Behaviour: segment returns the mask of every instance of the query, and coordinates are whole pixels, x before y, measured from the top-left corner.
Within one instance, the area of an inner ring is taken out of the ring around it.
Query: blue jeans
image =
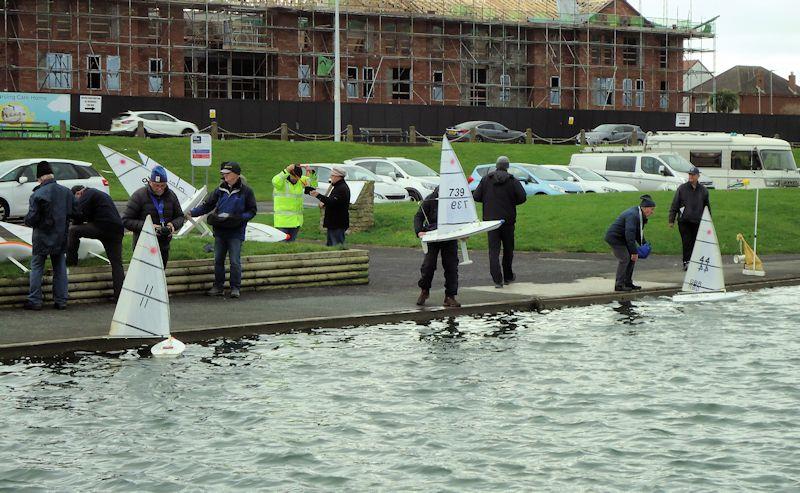
[[[276,228],[283,232],[291,236],[285,241],[289,242],[291,242],[295,241],[299,233],[300,227],[296,227],[292,228]]]
[[[219,289],[222,290],[225,282],[225,262],[226,254],[230,258],[230,285],[231,289],[239,289],[241,286],[242,270],[241,265],[241,256],[242,240],[238,238],[225,238],[215,237],[215,277],[214,286]]]
[[[66,253],[50,255],[51,262],[53,267],[53,298],[55,303],[59,305],[66,305],[68,296],[68,283],[66,261]],[[30,265],[31,270],[29,279],[30,291],[29,289],[28,303],[35,305],[41,305],[43,301],[42,284],[45,262],[48,255],[32,255]]]
[[[326,246],[331,246],[344,245],[345,241],[345,229],[333,229],[327,228],[327,239]]]

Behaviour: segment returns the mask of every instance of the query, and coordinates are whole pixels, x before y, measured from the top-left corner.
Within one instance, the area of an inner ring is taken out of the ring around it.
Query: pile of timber
[[[349,249],[302,253],[249,256],[242,258],[242,291],[251,291],[300,287],[367,284],[369,280],[368,267],[369,263],[368,250]],[[73,267],[69,269],[69,303],[108,301],[114,296],[110,265],[91,267]],[[200,293],[212,287],[214,276],[213,259],[169,261],[166,271],[169,295]],[[27,277],[0,279],[0,308],[20,306],[24,303],[28,294],[29,281]],[[52,301],[52,272],[46,272],[43,283],[45,303]]]

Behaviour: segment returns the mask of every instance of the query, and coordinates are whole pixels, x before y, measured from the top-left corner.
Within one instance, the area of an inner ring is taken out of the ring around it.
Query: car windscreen
[[[560,176],[562,180],[568,180],[573,177],[569,172],[564,169],[554,168],[546,168],[551,171],[552,171]]]
[[[411,176],[420,177],[434,177],[438,176],[437,173],[422,163],[414,160],[403,159],[394,161],[404,172]]]
[[[119,114],[113,119],[118,120],[125,119],[131,117],[131,114],[128,112],[124,112]]]
[[[459,129],[469,129],[476,126],[482,122],[478,121],[470,121],[468,122],[464,122],[456,125],[452,128]]]
[[[780,170],[795,171],[797,168],[791,150],[762,150],[760,153],[763,165],[763,169],[768,170]]]
[[[590,170],[585,168],[575,167],[570,167],[570,170],[580,177],[582,180],[591,181],[608,181],[606,178]]]
[[[534,165],[521,165],[521,167],[537,178],[547,181],[564,181],[557,173],[546,168]]]
[[[603,124],[605,125],[600,125],[593,129],[592,131],[594,132],[598,132],[609,133],[616,129],[618,125],[607,124]]]
[[[675,171],[683,173],[687,173],[694,167],[691,162],[690,162],[681,156],[676,154],[666,154],[662,155],[659,155],[659,158],[669,165]]]
[[[375,174],[370,171],[360,167],[356,166],[352,166],[350,167],[342,167],[346,174],[346,179],[350,180],[361,181],[382,181]]]

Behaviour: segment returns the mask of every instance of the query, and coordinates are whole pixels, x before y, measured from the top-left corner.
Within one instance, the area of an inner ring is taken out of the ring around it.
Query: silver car
[[[475,140],[478,142],[490,141],[491,142],[505,142],[510,143],[515,142],[524,144],[526,141],[526,136],[525,132],[509,129],[500,123],[488,121],[468,121],[451,127],[446,130],[447,137],[451,140],[469,140],[471,131],[474,127],[476,133]]]
[[[307,166],[315,171],[318,179],[318,186],[317,191],[324,194],[328,191],[331,171],[332,167],[341,167],[346,173],[345,179],[351,185],[351,192],[355,192],[355,186],[368,181],[374,181],[374,203],[385,203],[408,202],[410,198],[406,190],[402,187],[394,183],[390,183],[383,177],[376,175],[370,171],[359,166],[334,163],[311,163]],[[304,195],[304,206],[316,206],[319,202],[316,198]],[[356,201],[356,196],[351,194],[351,202]]]
[[[635,133],[635,139],[637,144],[642,145],[645,140],[646,134],[639,126],[626,124],[602,124],[590,131],[585,133],[587,145],[613,144],[622,145],[630,143],[631,135]],[[576,144],[580,144],[580,134],[575,136]]]

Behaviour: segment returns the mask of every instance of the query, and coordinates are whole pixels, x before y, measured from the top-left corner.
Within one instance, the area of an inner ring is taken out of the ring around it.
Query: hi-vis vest
[[[304,188],[307,186],[316,186],[316,175],[306,176],[301,177],[294,185],[288,179],[289,174],[283,170],[272,179],[273,187],[274,217],[274,227],[279,228],[290,228],[301,227],[303,224],[303,200]]]

